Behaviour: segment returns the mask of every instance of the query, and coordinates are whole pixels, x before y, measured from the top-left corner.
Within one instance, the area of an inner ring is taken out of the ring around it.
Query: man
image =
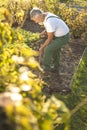
[[[44,70],[46,71],[50,71],[53,70],[57,72],[58,70],[59,72],[59,67],[60,55],[61,47],[66,44],[69,40],[69,29],[65,22],[62,20],[56,15],[49,12],[44,12],[41,10],[37,8],[33,8],[30,13],[30,18],[35,22],[39,24],[39,23],[43,23],[43,24],[45,28],[46,29],[42,32],[41,32],[40,36],[43,37],[47,34],[47,38],[40,48],[39,51],[41,56],[42,54],[43,58],[42,62],[44,66]]]

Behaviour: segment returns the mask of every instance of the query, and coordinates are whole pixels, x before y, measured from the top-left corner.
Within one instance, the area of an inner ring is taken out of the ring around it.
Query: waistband
[[[53,39],[62,38],[63,38],[69,35],[69,32],[65,35],[57,37],[55,35]]]

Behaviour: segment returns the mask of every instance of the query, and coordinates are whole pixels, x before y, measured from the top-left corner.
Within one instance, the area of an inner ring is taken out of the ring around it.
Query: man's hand
[[[40,37],[43,38],[47,36],[46,30],[45,30],[40,33]]]
[[[48,34],[48,38],[47,39],[41,47],[40,46],[39,52],[41,56],[43,56],[44,50],[44,48],[50,44],[53,38],[54,34],[54,32],[50,32],[52,33],[46,33]]]
[[[43,56],[44,50],[44,46],[42,45],[39,50],[40,56]]]

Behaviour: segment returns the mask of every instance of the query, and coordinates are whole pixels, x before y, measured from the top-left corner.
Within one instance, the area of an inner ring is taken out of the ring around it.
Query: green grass
[[[87,98],[87,49],[86,49],[84,54],[83,55],[82,59],[79,65],[76,73],[73,78],[72,87],[72,92],[68,95],[64,95],[56,94],[55,96],[59,99],[60,99],[65,102],[65,103],[67,106],[71,111],[71,113],[73,109],[74,112],[72,116],[71,115],[70,126],[70,130],[87,130],[87,99],[85,102],[84,99]],[[59,130],[63,130],[61,127]]]

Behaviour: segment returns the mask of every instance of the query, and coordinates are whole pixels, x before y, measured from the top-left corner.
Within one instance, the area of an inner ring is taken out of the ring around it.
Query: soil
[[[71,92],[72,91],[72,87],[73,77],[75,73],[81,58],[84,50],[86,46],[86,41],[79,39],[77,39],[71,38],[67,45],[66,46],[62,48],[61,53],[61,58],[59,70],[59,76],[57,72],[55,73],[51,72],[47,74],[45,75],[47,76],[44,75],[45,78],[43,79],[46,83],[47,85],[43,88],[43,92],[51,94],[54,93],[58,93],[67,94]],[[28,19],[27,19],[24,24],[23,29],[28,30],[26,31],[36,32],[40,32],[44,29],[43,28]]]

